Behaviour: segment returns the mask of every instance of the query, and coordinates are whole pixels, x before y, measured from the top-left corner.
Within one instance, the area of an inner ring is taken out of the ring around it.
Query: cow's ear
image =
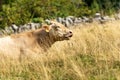
[[[42,27],[44,28],[46,32],[49,32],[50,28],[50,27],[46,25]]]

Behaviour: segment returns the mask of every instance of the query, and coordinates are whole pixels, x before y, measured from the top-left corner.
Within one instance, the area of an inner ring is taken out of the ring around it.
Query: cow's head
[[[45,26],[43,27],[47,30],[45,31],[48,32],[50,37],[56,40],[57,41],[65,40],[69,40],[73,35],[72,31],[68,29],[63,25],[62,24],[55,21],[51,21],[51,24],[49,26]]]

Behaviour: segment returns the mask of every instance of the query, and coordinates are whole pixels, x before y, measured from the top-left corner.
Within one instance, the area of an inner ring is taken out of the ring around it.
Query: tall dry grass
[[[21,62],[7,58],[1,58],[0,65],[0,79],[3,80],[120,80],[120,32],[120,21],[113,21],[115,22],[111,22],[104,24],[96,24],[98,23],[80,25],[73,29],[74,35],[71,40],[67,41],[57,42],[47,51],[49,52],[38,54],[40,55],[35,58],[30,59],[29,57],[24,59]]]

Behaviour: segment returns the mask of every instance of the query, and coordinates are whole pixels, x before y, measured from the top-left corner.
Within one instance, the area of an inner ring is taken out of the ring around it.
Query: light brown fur
[[[6,54],[10,56],[16,57],[17,55],[18,59],[21,55],[26,54],[24,55],[29,55],[31,53],[36,52],[34,53],[39,53],[43,51],[46,51],[49,47],[53,46],[51,45],[57,41],[60,41],[69,39],[69,37],[72,37],[72,32],[68,32],[70,31],[62,25],[61,24],[52,22],[53,23],[49,26],[44,26],[40,29],[32,31],[22,33],[18,34],[14,34],[10,36],[2,38],[0,38],[0,53]]]

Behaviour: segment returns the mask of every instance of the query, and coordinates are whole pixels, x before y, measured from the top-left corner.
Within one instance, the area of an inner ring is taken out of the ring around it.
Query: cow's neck
[[[52,43],[53,45],[56,41],[53,36],[52,38],[49,34],[49,32],[47,32],[43,29],[36,31],[33,33],[36,39],[39,46],[45,50],[50,47],[52,46]]]

